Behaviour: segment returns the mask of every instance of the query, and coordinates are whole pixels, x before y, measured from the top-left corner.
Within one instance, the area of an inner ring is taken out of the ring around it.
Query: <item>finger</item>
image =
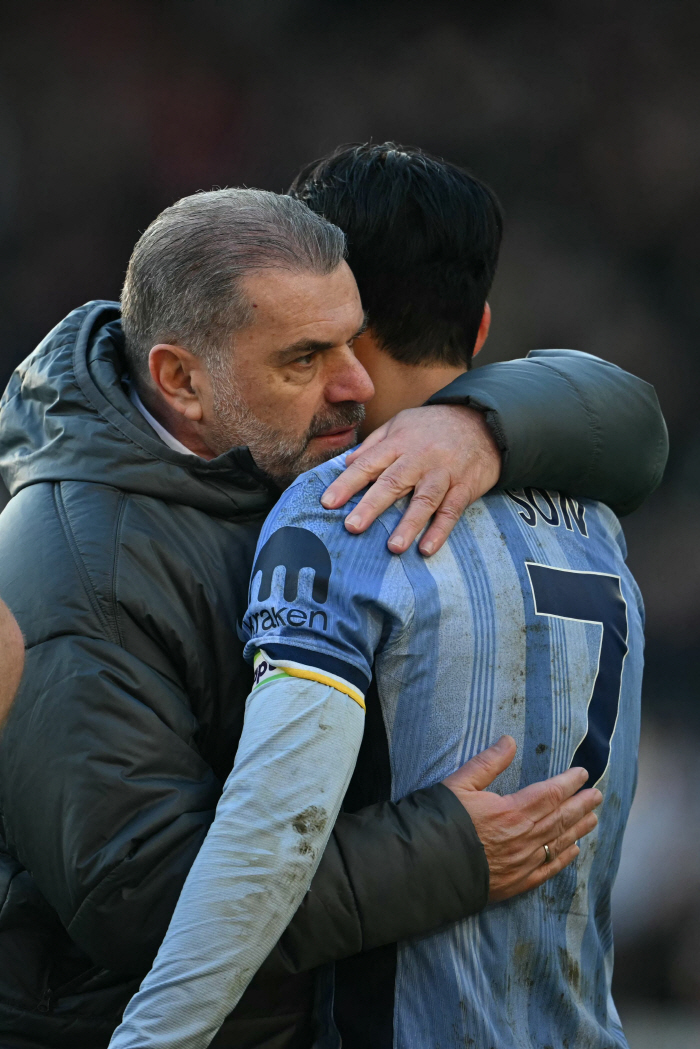
[[[444,543],[467,507],[473,500],[471,490],[465,485],[454,485],[448,492],[435,514],[432,522],[419,544],[419,549],[422,554],[429,556],[437,552]]]
[[[590,812],[575,824],[559,836],[549,845],[551,854],[555,857],[561,854],[561,853],[593,831],[598,824],[598,815],[594,812]]]
[[[489,898],[491,902],[498,902],[526,892],[538,887],[558,874],[580,854],[580,848],[575,842],[564,849],[548,863],[544,863],[544,855],[541,849],[541,856],[534,866],[524,877],[520,877],[515,881],[509,881],[501,885],[496,884],[490,893]]]
[[[389,443],[385,442],[376,447],[371,449],[354,460],[325,491],[321,498],[322,505],[329,510],[342,506],[354,495],[365,487],[396,461],[398,453],[389,447]]]
[[[588,773],[583,768],[573,768],[548,780],[533,784],[512,795],[512,801],[521,813],[536,822],[555,810],[569,797],[581,788],[588,779]]]
[[[593,812],[588,814],[556,838],[543,842],[538,843],[527,855],[517,859],[516,854],[512,852],[513,863],[511,877],[519,883],[536,871],[543,865],[549,869],[557,858],[587,834],[591,832],[597,824],[597,817]],[[547,862],[543,844],[547,844],[551,859]]]
[[[580,849],[578,845],[572,844],[549,863],[541,863],[536,870],[532,872],[523,884],[517,891],[522,892],[539,886],[557,875],[574,860],[580,854]]]
[[[517,841],[511,841],[507,864],[502,864],[503,869],[512,871],[510,877],[516,877],[519,881],[538,867],[544,860],[544,844],[548,846],[551,856],[554,857],[589,832],[597,825],[598,819],[592,809],[598,806],[602,797],[599,791],[591,789],[585,792],[587,798],[577,795],[553,814],[541,821],[524,834],[520,835]]]
[[[492,783],[494,779],[510,765],[515,755],[517,747],[514,739],[510,736],[504,735],[493,745],[473,757],[464,765],[454,773],[443,781],[448,786],[455,791],[464,790],[483,790]]]
[[[579,820],[554,839],[547,842],[551,858],[551,860],[544,865],[549,866],[553,861],[596,827],[598,823],[598,816],[593,812],[589,812]],[[531,871],[536,869],[545,862],[544,843],[538,844],[528,859],[527,864],[523,864],[524,869]]]
[[[431,471],[417,483],[409,504],[398,525],[388,540],[389,549],[397,553],[407,549],[426,525],[443,500],[450,484],[450,479],[448,471]]]
[[[603,796],[600,791],[595,788],[590,788],[578,793],[566,801],[554,812],[543,818],[533,827],[532,832],[538,844],[549,842],[556,838],[578,822],[600,805]]]
[[[553,842],[549,844],[550,854],[552,858],[548,863],[543,860],[544,849],[541,845],[533,855],[533,870],[529,876],[535,876],[539,885],[561,871],[580,851],[578,841],[594,830],[598,823],[598,819],[595,813],[589,813],[573,827],[569,829]]]
[[[387,422],[368,435],[360,445],[346,455],[346,465],[351,465],[359,456],[368,451],[385,439],[388,433],[389,427]]]
[[[347,530],[354,533],[363,532],[387,509],[394,504],[396,500],[409,493],[418,479],[413,472],[405,468],[400,460],[383,472],[367,490],[358,504],[345,519],[345,526]],[[354,469],[356,464],[349,469]]]

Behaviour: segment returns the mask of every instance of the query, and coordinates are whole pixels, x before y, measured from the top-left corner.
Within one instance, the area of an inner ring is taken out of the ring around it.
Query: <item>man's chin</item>
[[[287,473],[281,470],[275,479],[280,486],[286,487],[300,475],[344,453],[356,445],[357,441],[357,434],[354,430],[351,436],[333,446],[330,442],[324,442],[326,447],[318,446],[324,439],[312,438],[304,452],[292,466],[291,464]]]

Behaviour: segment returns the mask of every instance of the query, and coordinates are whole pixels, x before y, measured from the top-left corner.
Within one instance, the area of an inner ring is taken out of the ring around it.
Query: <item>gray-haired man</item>
[[[361,304],[343,257],[343,236],[296,201],[254,191],[233,190],[187,198],[155,220],[136,247],[123,297],[125,340],[116,303],[93,303],[69,315],[16,371],[1,406],[0,466],[13,497],[0,522],[0,589],[17,618],[29,645],[25,675],[0,746],[6,899],[0,918],[0,1023],[6,1047],[104,1047],[163,937],[181,887],[206,833],[238,744],[251,679],[237,635],[257,533],[280,483],[353,443],[360,403],[372,387],[350,346],[362,323]],[[453,793],[440,784],[400,802],[339,819],[311,889],[276,953],[279,969],[258,1006],[244,1003],[219,1036],[219,1046],[306,1044],[307,978],[278,975],[431,929],[484,904],[489,873],[472,821]],[[429,439],[431,466],[463,486],[476,464],[475,496],[496,480],[499,460],[479,415],[458,407],[426,408],[443,440]],[[508,862],[507,828],[495,812],[479,827],[494,869],[515,887],[519,870]],[[606,425],[637,430],[640,444],[659,423],[658,408],[639,383],[635,411]],[[425,437],[409,423],[396,441],[407,449],[380,453],[408,476]],[[388,885],[423,902],[410,916],[378,914],[373,902]],[[640,470],[604,461],[585,494],[594,496],[602,475],[639,490]],[[594,411],[600,369],[583,357],[578,378]],[[512,483],[547,485],[552,449],[543,447],[539,473],[510,474]],[[510,440],[510,466],[517,468],[518,437],[499,408],[497,388],[491,408]],[[531,387],[533,439],[548,389],[545,378]],[[286,450],[275,484],[265,472],[270,447]],[[605,383],[630,391],[630,376],[604,368]],[[644,466],[641,489],[651,489],[657,477]],[[477,442],[476,457],[464,451],[469,440]]]

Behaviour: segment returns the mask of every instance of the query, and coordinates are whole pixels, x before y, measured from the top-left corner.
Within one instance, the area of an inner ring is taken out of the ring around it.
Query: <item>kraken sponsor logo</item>
[[[285,525],[272,534],[260,551],[254,566],[251,580],[255,579],[258,572],[262,573],[257,600],[264,603],[271,595],[274,570],[281,565],[285,568],[284,601],[294,602],[298,595],[299,574],[302,568],[311,568],[314,573],[312,597],[315,603],[326,603],[332,566],[329,553],[323,542],[311,530]],[[288,625],[299,626],[301,622],[292,622]]]
[[[282,627],[301,627],[306,626],[312,629],[328,630],[328,616],[324,610],[315,610],[309,611],[294,607],[289,608],[285,606],[279,607],[272,605],[255,612],[249,612],[243,623],[251,637],[262,631],[268,631]]]

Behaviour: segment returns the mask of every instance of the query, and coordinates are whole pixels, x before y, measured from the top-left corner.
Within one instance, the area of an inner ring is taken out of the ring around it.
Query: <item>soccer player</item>
[[[252,575],[250,607],[242,625],[257,669],[236,766],[253,773],[268,740],[268,779],[292,784],[294,808],[258,828],[258,848],[246,858],[226,837],[226,797],[185,890],[156,968],[161,987],[167,987],[168,963],[191,939],[212,892],[225,910],[227,873],[235,867],[274,870],[295,848],[300,855],[317,848],[365,737],[347,804],[352,808],[383,797],[395,798],[442,780],[503,732],[516,739],[518,755],[497,782],[503,794],[570,768],[580,768],[579,785],[600,790],[604,799],[597,827],[582,841],[578,861],[550,883],[421,940],[405,942],[336,966],[336,991],[327,995],[323,1045],[355,1049],[412,1049],[425,1045],[620,1047],[626,1044],[610,994],[612,963],[610,896],[636,776],[642,658],[642,607],[638,590],[625,565],[624,541],[615,515],[604,505],[543,491],[492,492],[465,511],[444,547],[427,561],[413,546],[394,558],[386,547],[403,507],[391,507],[362,536],[350,536],[353,514],[326,507],[325,490],[346,465],[344,456],[301,476],[285,493],[263,527]],[[461,170],[415,151],[389,146],[350,148],[311,168],[294,186],[295,193],[347,232],[351,264],[368,310],[370,327],[356,351],[380,390],[371,406],[371,424],[379,428],[398,410],[418,405],[467,367],[489,332],[487,295],[497,260],[501,221],[496,201],[485,187]],[[225,975],[213,932],[201,924],[212,946],[195,960],[200,973],[231,993],[242,974]],[[261,953],[270,935],[264,893],[258,904]],[[126,1014],[127,1028],[139,1020],[139,1000]],[[258,815],[259,798],[251,793],[242,800]],[[386,907],[412,907],[412,900],[386,900]],[[177,1046],[207,1044],[192,1033]],[[540,862],[550,863],[553,849],[545,844]],[[117,1034],[114,1045],[136,1044]]]
[[[504,792],[578,765],[604,794],[598,828],[582,842],[578,862],[536,893],[513,899],[432,937],[338,965],[334,1016],[345,1049],[458,1043],[479,1046],[622,1046],[626,1044],[610,994],[612,963],[610,894],[635,783],[642,659],[642,607],[638,590],[624,563],[625,547],[618,522],[606,507],[545,492],[492,493],[466,511],[443,551],[428,561],[412,550],[393,562],[382,548],[400,509],[390,511],[357,542],[345,536],[339,517],[321,506],[322,486],[340,470],[342,460],[302,478],[287,492],[262,533],[247,621],[259,666],[259,688],[268,676],[301,674],[381,705],[382,723],[373,720],[373,764],[384,746],[384,772],[394,798],[440,779],[502,731],[516,737],[519,755],[498,784]],[[413,151],[374,146],[345,150],[300,175],[294,192],[347,232],[351,264],[371,323],[355,350],[380,391],[367,408],[371,429],[443,387],[451,369],[464,370],[487,336],[489,319],[483,288],[496,264],[487,249],[496,214],[483,187],[457,169]],[[328,581],[298,589],[295,601],[280,569],[300,547],[295,529],[303,529],[309,550],[327,551]],[[297,609],[296,626],[268,626],[267,615],[283,599]],[[459,269],[465,215],[472,215],[473,266]],[[361,759],[355,778],[367,770]]]

